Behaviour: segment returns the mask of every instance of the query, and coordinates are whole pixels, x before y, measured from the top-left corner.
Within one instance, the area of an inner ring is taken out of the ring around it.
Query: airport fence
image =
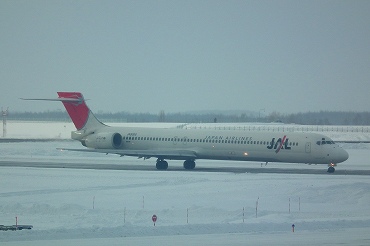
[[[224,130],[228,130],[251,131],[257,131],[280,132],[330,132],[351,133],[370,133],[370,126],[340,126],[318,125],[269,125],[222,125],[224,126],[218,125],[214,126],[210,125],[182,125],[181,127],[185,129],[201,129]]]

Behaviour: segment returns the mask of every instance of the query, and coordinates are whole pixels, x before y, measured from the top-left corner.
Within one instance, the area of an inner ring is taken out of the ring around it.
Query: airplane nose
[[[347,151],[343,150],[344,152],[344,160],[343,161],[347,160],[349,157],[349,155]]]
[[[347,151],[343,149],[339,149],[338,157],[338,161],[336,162],[342,162],[346,161],[349,157],[349,155]]]

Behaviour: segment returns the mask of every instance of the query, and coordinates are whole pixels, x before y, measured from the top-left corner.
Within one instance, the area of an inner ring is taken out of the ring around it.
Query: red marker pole
[[[157,216],[155,214],[152,216],[152,220],[154,224],[154,227],[157,220]]]

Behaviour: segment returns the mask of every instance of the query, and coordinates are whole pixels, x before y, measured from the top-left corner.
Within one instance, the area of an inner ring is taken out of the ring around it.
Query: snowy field
[[[0,167],[0,224],[13,225],[17,215],[19,224],[33,224],[33,230],[11,231],[0,231],[0,245],[199,245],[370,245],[370,177],[345,175],[326,174],[326,166],[297,164],[271,163],[265,168],[308,168],[323,169],[323,175],[294,174],[265,174],[183,171],[158,171],[154,169],[155,159],[143,160],[134,158],[92,153],[64,152],[56,151],[57,147],[81,148],[80,143],[69,141],[46,142],[0,143],[0,160],[25,161],[84,163],[135,165],[139,164],[153,167],[153,171],[97,170],[83,170],[50,168]],[[370,144],[345,144],[344,148],[349,152],[350,158],[345,162],[338,165],[337,170],[370,170]],[[206,161],[200,159],[196,165],[210,167],[241,166],[260,167],[260,163],[251,162]],[[60,132],[46,133],[47,127],[43,129],[45,136],[58,136]],[[168,165],[181,166],[181,161],[170,161]],[[151,219],[154,213],[158,218],[155,227]],[[292,233],[292,224],[296,226]]]
[[[66,139],[71,139],[71,131],[76,131],[75,127],[72,122],[68,121],[64,122],[46,122],[24,121],[7,121],[7,131],[6,138],[34,138],[38,139],[43,138]],[[170,128],[174,128],[180,125],[179,123],[107,123],[107,125],[112,126],[140,127],[151,127]]]

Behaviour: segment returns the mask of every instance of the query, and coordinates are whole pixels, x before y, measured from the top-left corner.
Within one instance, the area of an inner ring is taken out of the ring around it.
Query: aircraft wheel
[[[185,169],[189,169],[188,170],[196,168],[195,167],[195,161],[191,160],[185,160],[183,165]]]
[[[159,170],[166,170],[168,167],[168,162],[163,160],[158,160],[156,164],[156,168]]]
[[[334,173],[335,169],[334,167],[329,167],[327,171],[329,173]]]

